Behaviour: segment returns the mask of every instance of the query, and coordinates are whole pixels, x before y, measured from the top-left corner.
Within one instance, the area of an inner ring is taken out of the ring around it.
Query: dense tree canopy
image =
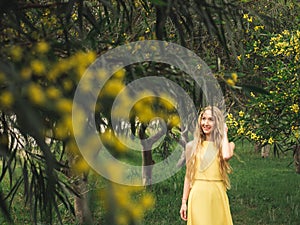
[[[50,224],[55,220],[54,214],[62,224],[61,211],[61,204],[83,223],[92,223],[89,208],[85,204],[90,167],[80,154],[73,132],[72,117],[73,98],[77,85],[88,67],[102,54],[120,45],[136,41],[154,39],[177,43],[188,48],[205,60],[218,80],[225,97],[229,123],[233,137],[244,137],[265,143],[283,142],[299,145],[299,14],[299,3],[292,1],[281,2],[273,1],[224,1],[220,0],[206,1],[199,0],[181,1],[150,0],[130,1],[117,0],[105,1],[82,1],[78,0],[60,1],[17,1],[13,0],[0,2],[0,91],[0,153],[2,170],[0,177],[0,182],[9,176],[10,188],[7,192],[2,190],[0,185],[0,199],[2,212],[10,219],[7,204],[20,190],[24,191],[25,202],[32,207],[33,221],[37,222],[41,220]],[[141,139],[145,139],[160,130],[161,126],[155,127],[151,122],[154,117],[160,116],[167,124],[165,141],[159,147],[162,157],[167,157],[172,150],[172,140],[182,141],[183,131],[174,105],[159,98],[143,98],[134,105],[129,125],[114,133],[114,127],[110,120],[111,109],[115,98],[126,85],[139,78],[155,74],[165,77],[181,86],[191,97],[198,108],[203,102],[203,96],[193,79],[177,69],[165,64],[144,62],[131,65],[116,72],[106,84],[99,95],[95,111],[95,118],[99,134],[105,145],[110,147],[111,153],[119,157],[130,157],[128,150],[118,139],[118,135],[130,132]],[[121,186],[105,181],[99,197],[108,213],[108,221],[115,224],[136,224],[141,221],[143,212],[154,204],[153,197],[139,188]],[[70,194],[75,198],[75,206],[70,199]],[[133,201],[130,196],[138,196],[138,201]],[[94,140],[88,140],[91,148]]]

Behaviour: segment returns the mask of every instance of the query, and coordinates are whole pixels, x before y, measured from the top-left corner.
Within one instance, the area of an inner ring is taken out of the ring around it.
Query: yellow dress
[[[188,218],[187,225],[233,225],[230,209],[226,188],[222,180],[219,170],[219,157],[217,157],[217,150],[213,142],[209,142],[205,141],[203,144],[203,151],[202,155],[209,155],[209,160],[204,163],[205,167],[201,169],[200,162],[200,153],[198,150],[196,161],[196,165],[195,180],[190,191],[188,202]]]

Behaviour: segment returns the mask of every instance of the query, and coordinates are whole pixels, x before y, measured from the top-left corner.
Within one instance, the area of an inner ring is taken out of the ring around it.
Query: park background
[[[105,1],[99,0],[83,1],[77,0],[59,1],[31,1],[1,0],[0,5],[0,55],[0,155],[1,159],[0,192],[0,224],[184,224],[179,217],[184,172],[184,167],[174,176],[158,184],[151,184],[151,172],[144,171],[143,180],[145,187],[126,186],[111,182],[93,171],[81,155],[74,137],[72,123],[73,97],[79,81],[86,70],[98,57],[123,44],[146,40],[161,40],[179,44],[194,52],[208,65],[219,84],[225,97],[226,117],[230,139],[237,143],[235,155],[231,161],[233,172],[230,176],[232,187],[228,192],[234,224],[299,224],[300,200],[299,88],[300,30],[299,1],[250,1],[195,0],[185,1],[150,0],[128,1],[119,0]],[[186,134],[174,102],[167,102],[156,93],[148,93],[147,97],[142,96],[132,109],[128,126],[116,129],[110,119],[113,102],[118,93],[131,82],[140,78],[154,75],[166,78],[180,85],[193,100],[194,105],[201,108],[207,103],[201,89],[190,76],[169,65],[159,63],[143,62],[128,66],[114,74],[105,85],[99,94],[95,110],[95,119],[103,145],[118,159],[136,165],[150,165],[167,159],[177,144],[183,145],[191,138],[191,134]],[[122,143],[122,137],[132,133],[140,140],[153,137],[153,150],[142,154],[127,148]],[[158,139],[156,134],[162,131],[159,121],[153,124],[153,118],[161,117],[167,125],[164,140]],[[93,149],[93,140],[87,140],[89,149]],[[120,175],[123,171],[111,171]]]

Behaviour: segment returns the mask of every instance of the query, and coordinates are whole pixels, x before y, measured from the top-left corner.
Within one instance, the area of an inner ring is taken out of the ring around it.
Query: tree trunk
[[[76,177],[76,181],[74,182],[72,186],[75,191],[78,195],[74,195],[74,211],[77,222],[82,225],[88,225],[93,224],[92,215],[89,205],[88,196],[88,172],[84,173],[83,171],[81,174],[75,173],[70,169],[75,163],[77,159],[78,161],[78,155],[72,153],[66,149],[67,153],[67,158],[69,159],[65,162],[68,166],[64,173],[66,176],[72,178],[72,177]]]
[[[92,215],[89,207],[88,196],[88,178],[87,180],[88,175],[84,173],[82,178],[74,184],[75,186],[76,191],[79,193],[79,196],[75,196],[74,204],[74,208],[76,219],[78,220],[79,224],[88,225],[93,223],[92,219]]]
[[[152,150],[151,152],[152,144],[151,146],[143,145],[142,158],[142,166],[143,164],[142,171],[142,177],[143,185],[146,186],[151,186],[152,184],[152,172],[153,166],[155,163],[152,157]]]
[[[142,124],[139,131],[139,138],[140,138],[143,149],[142,150],[142,177],[143,185],[146,186],[151,186],[152,184],[152,174],[153,166],[155,162],[152,157],[152,147],[155,142],[165,133],[166,133],[166,127],[162,127],[164,128],[153,136],[147,139],[146,140],[147,136],[145,132],[148,125]]]
[[[259,153],[260,152],[262,147],[260,143],[259,142],[255,142],[254,145],[254,149],[255,153]]]
[[[296,173],[300,174],[300,145],[296,145],[294,152],[294,161],[295,163]]]

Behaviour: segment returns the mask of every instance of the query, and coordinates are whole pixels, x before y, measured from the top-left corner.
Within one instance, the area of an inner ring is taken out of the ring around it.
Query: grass
[[[292,162],[291,152],[286,155],[281,155],[279,159],[271,154],[269,158],[261,158],[258,153],[254,153],[253,146],[248,143],[238,143],[236,149],[236,153],[239,157],[234,157],[230,162],[233,168],[233,172],[230,176],[232,187],[228,192],[233,220],[235,225],[250,225],[254,224],[269,225],[300,225],[300,175],[295,173],[294,166],[289,164]],[[178,173],[163,182],[153,185],[151,190],[156,200],[155,208],[147,212],[142,225],[182,225],[186,223],[180,219],[179,215],[185,170],[181,169]],[[12,217],[16,225],[22,224],[23,225],[32,224],[29,219],[31,218],[29,208],[23,205],[23,193],[17,193],[14,203],[11,208]],[[64,216],[65,224],[75,224],[70,215],[66,212]],[[97,208],[94,215],[96,217],[104,214]],[[1,183],[2,190],[7,190],[9,184]],[[94,221],[101,221],[101,224],[107,225],[103,219],[98,218]],[[7,224],[4,221],[0,213],[0,224]]]

